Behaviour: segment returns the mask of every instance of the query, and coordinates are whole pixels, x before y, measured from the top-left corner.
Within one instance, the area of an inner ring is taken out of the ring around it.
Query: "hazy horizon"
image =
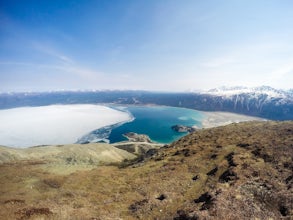
[[[149,0],[66,1],[32,0],[23,1],[13,0],[2,0],[0,4],[0,92],[13,92],[71,90],[124,90],[167,91],[181,92],[206,90],[223,86],[243,86],[252,87],[265,85],[284,90],[292,89],[293,75],[293,2],[289,0],[245,0],[235,1],[229,0],[217,1],[209,0],[205,1]]]

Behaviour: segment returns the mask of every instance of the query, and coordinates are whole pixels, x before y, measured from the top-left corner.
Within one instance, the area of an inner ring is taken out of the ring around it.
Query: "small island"
[[[175,125],[171,127],[171,129],[177,132],[183,133],[184,132],[188,132],[190,133],[196,131],[196,129],[194,127],[181,125]]]

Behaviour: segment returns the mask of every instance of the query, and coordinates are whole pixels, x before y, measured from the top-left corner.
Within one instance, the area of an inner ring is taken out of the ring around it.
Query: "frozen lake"
[[[82,136],[92,131],[105,126],[129,121],[133,119],[129,113],[117,110],[105,106],[81,104],[83,105],[55,105],[35,107],[25,107],[2,110],[0,110],[0,145],[16,147],[25,147],[41,145],[67,144],[74,143]]]

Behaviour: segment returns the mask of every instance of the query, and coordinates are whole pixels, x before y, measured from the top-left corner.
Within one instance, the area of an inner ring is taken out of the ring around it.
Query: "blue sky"
[[[1,0],[0,5],[0,91],[32,91],[90,89],[133,89],[171,91],[184,91],[208,89],[221,86],[255,86],[266,85],[286,89],[293,88],[293,1],[289,0],[86,0],[67,1],[55,0]]]

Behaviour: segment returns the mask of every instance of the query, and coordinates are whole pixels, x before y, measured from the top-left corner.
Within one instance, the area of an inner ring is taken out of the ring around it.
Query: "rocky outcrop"
[[[143,142],[152,143],[151,139],[149,138],[150,137],[144,134],[138,134],[133,132],[129,132],[122,135],[127,138],[130,142]]]
[[[171,127],[172,129],[173,130],[177,132],[183,133],[184,132],[193,132],[197,130],[194,128],[195,127],[180,125],[175,125]]]

